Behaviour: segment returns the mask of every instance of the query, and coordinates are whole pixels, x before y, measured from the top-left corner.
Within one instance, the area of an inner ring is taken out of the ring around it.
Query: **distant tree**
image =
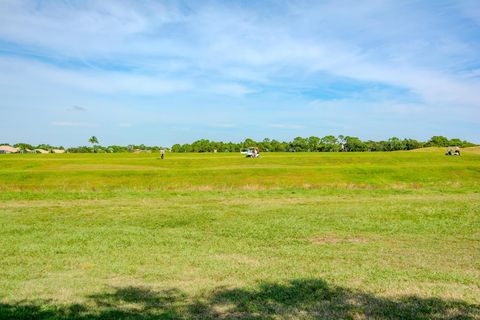
[[[290,143],[290,147],[292,151],[300,152],[305,151],[307,151],[308,148],[307,139],[301,137],[297,137]]]
[[[359,138],[355,137],[348,136],[344,138],[345,143],[344,145],[345,149],[344,151],[354,152],[365,151],[367,150],[367,145],[362,141]]]
[[[257,146],[257,144],[254,140],[250,138],[246,138],[243,143],[242,147],[244,148],[253,147]]]
[[[387,144],[387,151],[392,151],[403,150],[404,148],[404,146],[403,141],[396,137],[391,137],[393,138],[388,139]]]
[[[335,136],[331,135],[329,135],[322,138],[321,137],[320,146],[320,150],[322,151],[331,152],[335,152],[340,150],[340,144],[338,140]]]
[[[275,152],[285,151],[285,145],[284,145],[280,142],[274,139],[273,138],[270,142],[270,151]]]
[[[236,152],[240,151],[241,147],[240,144],[235,143],[231,142],[227,143],[227,148],[229,152]]]
[[[92,147],[84,146],[80,146],[78,147],[68,148],[66,151],[69,153],[91,153],[93,152],[93,148]]]
[[[365,142],[367,149],[367,151],[373,151],[371,152],[378,151],[384,151],[384,146],[382,143],[375,141],[369,140]]]
[[[462,140],[462,147],[470,147],[477,146],[477,144],[464,140],[463,142]]]
[[[449,146],[449,141],[446,137],[442,136],[433,136],[427,143],[428,146],[442,147],[446,147]]]
[[[312,152],[317,151],[319,151],[320,145],[320,138],[319,138],[315,136],[310,136],[307,140],[308,150]]]
[[[36,146],[35,149],[41,149],[45,150],[50,151],[53,149],[54,149],[56,148],[48,144],[40,144]]]
[[[449,140],[449,145],[452,146],[457,146],[462,147],[463,145],[463,144],[462,140],[458,139],[459,138],[454,138]]]
[[[96,151],[95,146],[95,145],[99,143],[97,137],[95,136],[93,136],[89,138],[88,142],[90,142],[91,143],[93,147],[93,151],[95,152]]]
[[[213,151],[213,147],[210,141],[206,139],[200,139],[202,140],[198,140],[192,143],[191,148],[193,152],[209,152]]]
[[[404,139],[403,143],[406,150],[411,150],[420,148],[424,145],[422,143],[414,139]]]
[[[27,150],[31,150],[35,149],[32,145],[25,143],[18,143],[14,145],[14,147],[24,151]]]
[[[268,138],[264,138],[262,142],[259,143],[259,146],[262,151],[272,151],[271,140]]]
[[[342,135],[339,135],[337,138],[337,140],[339,144],[339,151],[347,151],[346,148],[346,137]]]
[[[427,142],[422,142],[412,139],[400,139],[396,137],[392,137],[386,141],[363,141],[356,137],[339,135],[338,137],[331,135],[320,138],[313,136],[307,138],[301,137],[296,137],[291,142],[285,141],[280,142],[274,139],[265,138],[259,142],[249,138],[240,143],[217,141],[212,141],[205,139],[201,139],[189,144],[174,144],[171,149],[172,152],[211,152],[215,150],[218,152],[237,152],[246,147],[257,147],[261,150],[275,152],[298,151],[308,151],[312,152],[319,151],[327,152],[350,151],[383,151],[410,150],[420,148],[427,146],[437,146],[441,147],[450,146],[456,146],[465,147],[476,146],[476,144],[456,138],[450,140],[442,136],[434,136]],[[81,146],[67,149],[67,152],[77,153],[100,152],[118,153],[119,152],[132,152],[135,150],[140,150],[148,152],[158,152],[160,146],[149,146],[142,144],[138,145],[118,146],[115,145],[107,147],[100,146],[97,138],[93,136],[87,141],[93,144],[93,147]],[[23,150],[42,149],[52,152],[53,149],[64,149],[62,146],[56,147],[46,144],[42,144],[35,146],[25,143],[18,143],[13,146]]]
[[[115,153],[117,153],[128,152],[128,148],[124,146],[112,145],[107,147],[108,152]]]

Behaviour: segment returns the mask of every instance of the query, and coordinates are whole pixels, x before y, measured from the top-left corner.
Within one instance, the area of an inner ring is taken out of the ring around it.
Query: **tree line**
[[[371,140],[363,141],[357,137],[340,135],[338,136],[328,135],[322,138],[314,136],[308,137],[297,137],[290,141],[278,141],[274,139],[265,138],[261,141],[255,141],[248,138],[239,143],[210,141],[206,139],[198,140],[190,144],[176,144],[172,146],[171,152],[237,152],[242,149],[254,146],[258,147],[260,151],[273,152],[352,152],[375,151],[386,151],[409,150],[427,147],[442,147],[455,146],[464,147],[475,146],[475,144],[458,138],[451,139],[441,136],[434,136],[429,140],[425,142],[418,141],[414,139],[400,139],[396,137],[389,138],[388,140],[376,141]]]
[[[143,144],[122,146],[118,145],[102,146],[98,143],[98,139],[93,137],[88,140],[93,146],[82,146],[67,148],[60,146],[53,146],[46,144],[41,144],[36,146],[24,143],[19,143],[12,145],[21,150],[30,150],[41,149],[49,151],[56,149],[64,150],[69,153],[117,153],[140,152],[159,152],[160,149],[167,149],[173,152],[179,153],[184,152],[237,152],[249,147],[258,147],[260,151],[267,152],[354,152],[377,151],[388,151],[409,150],[427,147],[443,147],[454,146],[465,147],[474,146],[477,144],[456,138],[450,139],[443,136],[434,136],[426,142],[418,141],[414,139],[401,139],[393,137],[386,140],[378,141],[369,140],[363,141],[357,137],[340,135],[338,136],[328,135],[321,138],[316,136],[306,137],[297,137],[290,141],[280,141],[268,138],[258,141],[248,138],[241,142],[231,142],[213,141],[206,139],[201,139],[189,144],[174,144],[171,148],[159,146],[147,146]],[[2,145],[10,145],[6,143]]]

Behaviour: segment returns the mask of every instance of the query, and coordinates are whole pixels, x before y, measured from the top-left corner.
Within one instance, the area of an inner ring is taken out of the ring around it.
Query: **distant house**
[[[60,154],[65,153],[65,150],[61,149],[53,149],[52,152],[55,153]]]
[[[34,149],[35,153],[48,154],[49,152],[49,151],[42,149],[35,149],[35,151]]]
[[[19,151],[19,149],[9,146],[4,145],[2,145],[4,146],[0,146],[0,153],[4,154],[11,153],[18,153]]]

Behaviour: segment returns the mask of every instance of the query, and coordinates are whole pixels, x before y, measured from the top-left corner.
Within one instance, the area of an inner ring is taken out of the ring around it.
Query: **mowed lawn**
[[[464,151],[461,157],[445,157],[442,151],[375,153],[263,153],[261,159],[247,159],[238,154],[167,154],[163,161],[158,154],[116,154],[0,155],[0,319],[404,319],[480,319],[480,151],[471,149]]]

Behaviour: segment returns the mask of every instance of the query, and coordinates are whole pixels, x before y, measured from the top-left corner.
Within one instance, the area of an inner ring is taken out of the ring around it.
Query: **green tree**
[[[434,136],[428,141],[427,145],[430,146],[441,147],[445,147],[449,146],[449,141],[446,137],[442,136]]]
[[[298,152],[307,151],[308,148],[307,139],[300,137],[296,137],[290,144],[291,149],[294,151]]]
[[[260,142],[260,146],[262,151],[272,151],[271,140],[268,138],[264,138],[262,142]]]
[[[340,150],[340,144],[336,137],[332,135],[329,135],[322,138],[321,137],[320,146],[321,151],[332,152],[336,152]]]
[[[391,137],[393,138],[388,139],[387,144],[387,151],[392,151],[403,150],[404,148],[404,146],[403,141],[396,137]]]
[[[366,146],[368,145],[359,139],[360,138],[347,136],[344,138],[345,144],[344,143],[345,149],[345,151],[353,152],[366,151],[368,147]]]
[[[254,140],[250,138],[246,138],[244,142],[243,143],[242,147],[244,148],[253,147],[257,146],[257,144]]]
[[[479,145],[474,143],[464,140],[462,142],[462,147],[470,147],[477,146]]]
[[[89,138],[89,140],[87,141],[91,143],[93,147],[93,151],[96,152],[95,145],[99,143],[97,137],[95,136],[93,136]]]
[[[312,136],[307,139],[308,149],[308,150],[312,152],[317,151],[319,151],[320,143],[320,138],[319,138],[315,136]]]
[[[406,150],[410,150],[417,149],[422,147],[422,143],[421,143],[414,139],[404,139],[404,141],[403,142]]]
[[[346,148],[346,142],[347,144],[346,137],[343,135],[339,135],[337,138],[337,140],[339,144],[339,151],[349,151]]]
[[[450,146],[457,146],[461,147],[463,146],[463,142],[459,139],[458,138],[454,138],[450,140],[449,143]]]
[[[14,147],[24,151],[27,150],[31,150],[35,149],[32,145],[25,143],[18,143],[14,145]]]

